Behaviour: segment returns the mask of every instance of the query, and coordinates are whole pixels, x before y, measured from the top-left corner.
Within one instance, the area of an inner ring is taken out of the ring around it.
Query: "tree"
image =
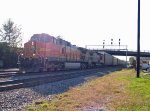
[[[15,25],[13,21],[10,20],[12,19],[8,19],[6,23],[2,24],[2,28],[0,30],[0,60],[3,61],[4,65],[3,67],[5,68],[12,67],[17,67],[17,59],[19,54],[19,50],[21,50],[21,48],[20,48],[22,44],[22,40],[21,36],[22,38],[21,28],[16,25]]]
[[[11,48],[8,43],[4,42],[0,42],[0,61],[4,62],[3,63],[3,68],[8,68],[17,67],[17,58],[18,56],[16,52],[16,48]]]
[[[136,67],[136,61],[135,57],[130,57],[129,59],[130,65],[133,65],[131,66]]]
[[[2,28],[0,29],[0,33],[1,41],[6,42],[8,43],[10,47],[18,47],[22,46],[22,40],[21,36],[22,38],[21,28],[14,24],[14,22],[10,19],[8,19],[8,21],[6,23],[2,24]]]

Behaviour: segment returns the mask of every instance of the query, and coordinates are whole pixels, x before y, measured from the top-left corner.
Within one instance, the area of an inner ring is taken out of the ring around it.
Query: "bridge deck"
[[[97,52],[102,52],[103,51],[112,55],[121,56],[127,56],[125,55],[130,56],[136,56],[137,54],[137,52],[133,51],[129,51],[123,50],[125,51],[117,50],[93,50]],[[140,56],[143,57],[150,57],[150,52],[140,52]]]

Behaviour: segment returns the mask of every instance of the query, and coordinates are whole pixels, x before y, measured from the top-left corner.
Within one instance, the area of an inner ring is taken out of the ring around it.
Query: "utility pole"
[[[140,76],[140,0],[138,0],[138,25],[137,38],[137,78],[141,77]]]

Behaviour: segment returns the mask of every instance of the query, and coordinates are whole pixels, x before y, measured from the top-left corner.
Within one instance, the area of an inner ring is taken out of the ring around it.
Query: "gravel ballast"
[[[110,68],[109,72],[107,67],[107,71],[99,72],[92,75],[84,76],[83,78],[83,76],[76,78],[65,80],[53,83],[50,83],[33,87],[27,88],[16,89],[5,92],[0,92],[0,111],[18,111],[23,110],[21,109],[27,105],[31,104],[35,101],[39,99],[50,100],[54,95],[65,92],[66,91],[71,87],[77,86],[78,85],[82,85],[83,83],[98,77],[109,73],[118,69],[119,68]]]

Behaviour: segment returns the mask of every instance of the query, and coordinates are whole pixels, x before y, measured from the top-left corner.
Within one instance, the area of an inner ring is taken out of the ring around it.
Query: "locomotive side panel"
[[[30,58],[32,53],[34,52],[31,50],[31,42],[28,42],[24,44],[24,54],[23,54],[25,58]]]
[[[66,62],[65,65],[65,69],[80,69],[81,65],[81,63],[70,63]]]

